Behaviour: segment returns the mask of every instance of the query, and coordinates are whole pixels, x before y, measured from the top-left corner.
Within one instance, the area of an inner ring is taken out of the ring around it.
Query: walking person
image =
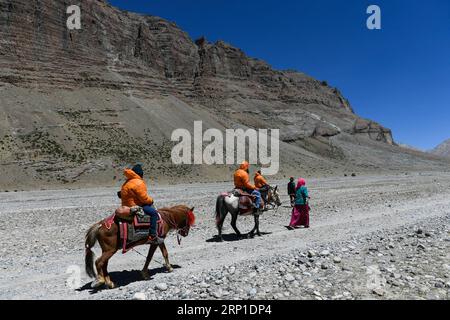
[[[294,181],[294,177],[290,177],[290,180],[287,187],[287,191],[290,198],[291,207],[294,207],[295,203],[295,192],[296,186]]]
[[[305,179],[300,178],[297,184],[295,194],[295,204],[292,213],[291,221],[289,225],[288,229],[292,230],[298,228],[302,226],[305,228],[309,228],[309,209],[310,211],[309,203],[309,199],[310,199]]]

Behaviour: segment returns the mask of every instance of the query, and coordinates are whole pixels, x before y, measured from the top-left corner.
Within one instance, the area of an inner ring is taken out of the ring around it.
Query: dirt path
[[[108,269],[121,288],[92,294],[87,288],[90,281],[82,270],[80,291],[71,289],[65,284],[70,275],[66,271],[71,266],[78,266],[83,270],[84,234],[89,226],[103,218],[117,206],[116,189],[88,189],[72,191],[0,193],[0,218],[8,223],[0,225],[0,299],[102,299],[128,297],[124,292],[136,292],[145,288],[154,287],[155,283],[172,281],[201,272],[290,252],[295,249],[302,250],[325,243],[338,242],[358,238],[375,231],[383,232],[422,221],[446,218],[450,213],[450,173],[423,173],[392,176],[369,176],[317,179],[308,182],[312,198],[311,229],[305,230],[289,231],[283,227],[289,222],[290,208],[282,206],[277,213],[270,211],[261,218],[261,230],[267,234],[260,238],[238,241],[233,236],[228,217],[225,223],[225,243],[215,242],[214,209],[216,195],[230,188],[228,184],[199,184],[152,188],[151,193],[157,201],[159,207],[183,203],[196,207],[197,225],[188,238],[184,239],[181,246],[177,246],[174,235],[167,239],[171,262],[179,266],[172,275],[164,273],[160,268],[161,254],[157,253],[151,266],[154,276],[149,282],[140,281],[137,271],[142,267],[144,258],[133,252],[113,257]],[[253,219],[249,217],[238,219],[238,228],[243,232],[248,232],[252,226]],[[283,203],[288,204],[284,182],[280,182]],[[145,254],[146,248],[142,247],[137,250]]]

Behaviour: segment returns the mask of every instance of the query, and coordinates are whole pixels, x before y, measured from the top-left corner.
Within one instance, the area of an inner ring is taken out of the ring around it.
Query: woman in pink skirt
[[[308,202],[309,198],[308,190],[306,187],[306,183],[305,179],[301,178],[298,181],[296,188],[295,201],[295,205],[292,211],[292,215],[290,224],[288,229],[292,230],[298,228],[302,226],[309,229],[309,206]]]

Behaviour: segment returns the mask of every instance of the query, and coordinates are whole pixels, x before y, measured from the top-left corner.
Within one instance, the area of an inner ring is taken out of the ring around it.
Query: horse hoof
[[[169,273],[171,273],[175,270],[171,267],[166,269],[168,270],[166,271]]]
[[[114,289],[115,288],[115,284],[112,282],[111,282],[107,284],[107,287],[110,289]]]
[[[105,286],[105,282],[104,281],[94,280],[91,284],[91,288],[96,289],[97,289],[103,286],[104,284]]]

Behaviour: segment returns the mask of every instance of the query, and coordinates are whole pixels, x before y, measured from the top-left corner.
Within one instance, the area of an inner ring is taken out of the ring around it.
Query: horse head
[[[186,237],[189,235],[190,228],[195,224],[195,218],[194,211],[194,207],[193,207],[185,212],[184,226],[181,227],[178,232],[181,236]]]
[[[273,199],[276,205],[279,207],[282,205],[279,194],[278,190],[278,186],[276,186],[271,188],[272,194]]]
[[[162,208],[158,210],[162,218],[166,223],[169,229],[168,231],[172,230],[176,230],[178,234],[184,237],[188,236],[191,227],[194,225],[195,221],[194,208],[190,208],[184,205],[179,205],[174,207],[168,208]]]

